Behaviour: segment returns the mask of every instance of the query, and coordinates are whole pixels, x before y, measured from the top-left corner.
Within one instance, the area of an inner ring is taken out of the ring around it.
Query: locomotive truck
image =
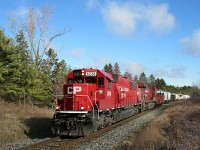
[[[151,108],[164,102],[164,95],[156,92],[156,88],[153,86],[147,86],[142,83],[138,83],[126,77],[121,76],[116,74],[111,74],[107,72],[102,71],[98,69],[86,68],[74,70],[68,74],[66,78],[66,82],[63,87],[63,96],[56,96],[56,108],[52,122],[52,130],[54,134],[58,135],[79,136],[83,136],[102,128],[129,117],[142,111]]]

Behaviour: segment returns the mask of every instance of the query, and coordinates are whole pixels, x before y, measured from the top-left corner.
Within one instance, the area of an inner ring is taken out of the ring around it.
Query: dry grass
[[[158,117],[151,122],[137,135],[132,138],[132,142],[130,144],[130,138],[128,143],[124,142],[123,146],[120,146],[124,148],[122,149],[129,150],[135,149],[144,150],[153,150],[158,149],[162,150],[171,149],[175,150],[184,149],[200,149],[200,100],[198,101],[189,100],[187,101],[183,101],[165,110],[163,114]]]
[[[3,147],[9,144],[16,143],[28,139],[37,138],[41,138],[50,136],[50,125],[49,120],[52,116],[53,114],[52,110],[47,109],[45,108],[41,108],[35,107],[28,105],[22,106],[10,103],[7,103],[0,101],[0,147]]]
[[[157,149],[162,150],[172,150],[170,149],[177,150],[182,149],[184,150],[189,149],[191,150],[196,149],[200,149],[200,100],[189,100],[185,101],[181,101],[168,108],[159,116],[147,125],[139,130],[138,134],[133,133],[133,136],[128,138],[120,143],[116,149],[133,150],[131,149],[142,150],[153,150]]]

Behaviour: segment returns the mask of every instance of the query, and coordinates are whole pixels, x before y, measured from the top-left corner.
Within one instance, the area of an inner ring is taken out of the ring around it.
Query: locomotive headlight
[[[82,105],[81,110],[84,110],[84,107]]]
[[[80,71],[82,72],[81,75],[84,76],[84,70]]]
[[[60,109],[60,105],[57,105],[56,108],[57,111],[60,111],[61,107]]]

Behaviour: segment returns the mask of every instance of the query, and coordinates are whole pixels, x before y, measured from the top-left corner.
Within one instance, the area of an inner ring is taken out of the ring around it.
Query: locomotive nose
[[[83,86],[74,84],[67,87],[67,95],[75,95],[82,92],[82,87]]]
[[[72,83],[74,84],[67,85],[66,88],[66,104],[67,110],[84,111],[91,109],[91,102],[90,98],[88,94],[89,91],[88,86],[87,84],[79,83]]]

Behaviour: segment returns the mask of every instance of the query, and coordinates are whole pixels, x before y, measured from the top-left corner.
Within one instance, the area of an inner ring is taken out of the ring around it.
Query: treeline
[[[51,106],[54,101],[55,95],[62,95],[63,91],[63,85],[65,82],[65,77],[71,70],[70,66],[68,66],[64,60],[59,61],[57,57],[57,53],[51,48],[47,49],[44,55],[43,59],[36,59],[29,45],[24,36],[24,31],[20,30],[16,35],[15,38],[10,38],[6,36],[2,28],[0,31],[0,94],[0,98],[6,101],[18,103],[22,104],[29,103],[36,105],[45,106]],[[191,94],[192,91],[198,93],[199,88],[195,91],[189,86],[180,87],[176,87],[171,85],[167,85],[164,79],[155,78],[152,74],[147,77],[143,71],[139,76],[135,75],[134,78],[127,70],[123,75],[121,72],[118,63],[115,63],[114,66],[111,64],[106,64],[103,69],[105,71],[117,74],[128,77],[136,81],[144,83],[148,85],[155,85],[159,89],[177,93],[187,94]]]
[[[71,70],[67,65],[64,60],[59,61],[55,52],[51,47],[45,54],[45,58],[40,61],[40,64],[37,64],[36,60],[32,58],[32,53],[30,53],[29,47],[25,39],[23,31],[19,31],[16,35],[15,39],[9,38],[5,35],[4,30],[1,29],[0,32],[0,90],[0,97],[5,100],[10,102],[25,103],[31,103],[39,105],[46,105],[48,106],[52,104],[55,94],[59,94],[62,93],[62,86],[65,81],[65,77],[67,73]]]
[[[36,105],[40,105],[51,106],[54,100],[55,95],[64,93],[62,91],[63,83],[65,83],[65,78],[68,73],[71,69],[64,60],[59,60],[55,51],[52,47],[54,40],[71,30],[66,28],[58,32],[52,31],[49,25],[50,20],[54,13],[55,9],[54,7],[50,7],[46,4],[40,9],[42,10],[37,9],[29,8],[26,16],[20,17],[12,12],[9,17],[9,21],[10,31],[14,38],[10,38],[6,36],[4,30],[0,28],[0,98],[10,102],[14,102],[22,104],[27,103],[31,103]]]
[[[65,77],[71,70],[70,66],[66,64],[65,60],[59,60],[55,51],[52,47],[52,42],[59,37],[71,30],[66,28],[58,32],[54,32],[49,28],[49,24],[50,20],[53,15],[55,8],[51,8],[47,5],[44,5],[39,13],[35,10],[33,8],[29,8],[28,13],[25,20],[22,18],[17,18],[17,16],[10,16],[10,23],[11,31],[14,35],[13,38],[6,36],[4,30],[0,28],[0,100],[3,100],[23,104],[27,103],[31,103],[36,105],[51,106],[53,102],[56,95],[62,95],[63,85],[65,82]],[[144,72],[140,74],[140,76],[135,75],[134,78],[127,70],[123,75],[121,72],[118,63],[115,63],[113,67],[112,64],[106,64],[103,69],[108,72],[122,75],[130,78],[136,81],[142,82],[151,85],[155,85],[159,89],[177,93],[187,94],[194,93],[197,95],[200,93],[199,88],[200,84],[191,88],[190,86],[176,87],[171,85],[167,85],[163,79],[156,78],[151,74],[148,78]]]
[[[109,72],[115,74],[120,74],[121,76],[128,77],[133,80],[139,82],[143,83],[147,85],[153,85],[159,90],[168,91],[174,93],[188,94],[191,95],[194,90],[195,89],[190,86],[186,86],[180,87],[172,85],[167,85],[164,79],[160,78],[155,78],[153,74],[152,74],[148,76],[143,72],[138,76],[136,75],[133,77],[132,78],[132,74],[127,71],[123,74],[121,74],[120,68],[117,62],[113,65],[110,63],[105,65],[103,69],[104,71]],[[196,89],[195,92],[197,91]]]

